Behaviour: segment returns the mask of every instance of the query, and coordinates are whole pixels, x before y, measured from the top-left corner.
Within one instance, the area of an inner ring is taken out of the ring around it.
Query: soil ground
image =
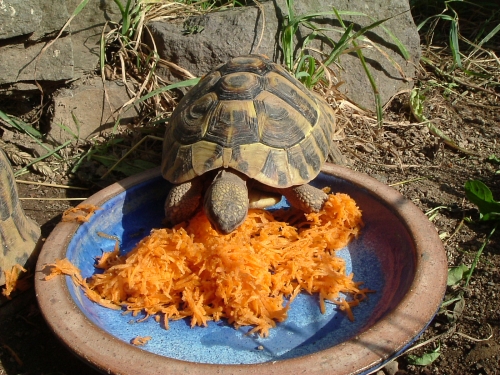
[[[487,159],[491,155],[500,156],[500,92],[483,90],[464,85],[451,88],[440,85],[433,86],[428,82],[440,79],[429,72],[419,78],[419,85],[426,84],[425,115],[460,146],[472,152],[467,154],[444,144],[442,138],[433,135],[426,125],[417,123],[410,112],[408,92],[397,96],[386,110],[384,127],[379,129],[370,117],[345,109],[345,118],[339,123],[343,130],[339,135],[339,143],[350,167],[391,185],[426,213],[435,209],[429,216],[443,240],[450,267],[462,265],[471,266],[478,251],[493,228],[493,222],[480,222],[477,208],[465,198],[464,183],[472,179],[480,179],[491,189],[495,198],[500,201],[500,175],[496,173],[500,166]],[[411,355],[421,355],[439,347],[440,356],[433,362],[425,366],[412,365],[405,354],[396,360],[397,366],[380,370],[387,374],[434,374],[493,375],[500,374],[500,232],[493,234],[481,255],[467,287],[462,282],[448,288],[445,301],[463,295],[463,304],[459,301],[450,304],[438,314],[416,344],[428,342],[412,351]],[[0,374],[68,374],[94,375],[98,373],[75,357],[54,337],[39,311],[33,289],[30,289],[0,307]],[[23,206],[28,216],[37,221],[45,238],[60,219],[63,211],[78,202],[23,200]],[[35,185],[18,184],[21,197],[85,197],[101,187],[88,183],[89,191],[70,191]],[[72,181],[68,181],[68,175],[56,172],[49,182],[83,184],[95,174],[100,174],[98,165],[90,163],[82,167],[83,172]],[[39,174],[33,173],[21,178],[37,181],[43,179]],[[155,158],[159,162],[159,150],[157,150]]]

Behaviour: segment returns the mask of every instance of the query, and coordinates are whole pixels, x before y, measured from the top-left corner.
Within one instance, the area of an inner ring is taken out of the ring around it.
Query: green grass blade
[[[124,17],[125,13],[125,9],[121,3],[122,2],[118,0],[114,0],[115,4],[117,5],[122,16],[122,18]]]
[[[4,112],[0,111],[0,118],[14,128],[18,130],[34,137],[40,139],[42,138],[42,134],[39,131],[23,121],[19,119],[17,119],[4,113]]]
[[[42,138],[42,134],[36,129],[22,121],[14,118],[8,115],[1,111],[0,112],[0,118],[8,124],[17,130],[25,133],[33,139],[36,143],[49,152],[53,152],[53,149],[49,147],[40,140]],[[55,157],[62,160],[61,156],[55,153]]]
[[[78,137],[70,128],[65,125],[61,123],[55,123],[55,125],[62,129],[64,131],[71,135],[76,141],[78,138]],[[73,112],[72,115],[73,117]]]
[[[474,155],[474,152],[470,151],[459,146],[450,138],[445,134],[435,125],[431,121],[427,119],[423,113],[423,101],[424,97],[420,94],[418,89],[412,89],[410,96],[410,109],[415,118],[420,122],[425,124],[428,128],[431,133],[436,136],[442,139],[445,144],[468,155]]]
[[[379,25],[389,36],[394,43],[395,43],[399,50],[401,54],[405,59],[407,61],[409,61],[411,57],[409,52],[405,45],[391,32],[388,28],[383,25]]]
[[[386,32],[397,47],[402,55],[406,60],[410,60],[410,55],[407,49],[403,43],[386,27],[384,25],[380,25],[382,29]],[[361,12],[351,11],[337,11],[336,14],[337,17],[346,16],[358,16],[365,17],[369,18],[372,22],[379,22],[367,14]],[[398,16],[406,12],[406,11],[400,13],[393,16],[387,18],[380,23],[382,23],[388,20]],[[376,25],[371,28],[376,26]]]
[[[83,155],[81,155],[77,161],[73,166],[71,169],[71,173],[73,173],[73,174],[77,172],[80,166],[87,156],[95,152],[92,145]]]
[[[480,257],[484,249],[489,242],[492,236],[498,227],[499,221],[496,221],[496,222],[493,228],[486,239],[485,240],[480,248],[477,252],[474,259],[466,278],[465,287],[468,287],[472,274],[476,267]]]
[[[480,47],[485,43],[486,43],[497,34],[500,30],[500,23],[478,43],[479,48]]]
[[[382,104],[379,92],[374,79],[367,65],[363,54],[356,41],[357,37],[362,35],[368,30],[387,20],[388,19],[384,19],[373,23],[361,29],[352,36],[349,37],[353,46],[356,48],[356,52],[369,81],[373,91],[376,105],[377,123],[380,128],[383,124],[383,111]],[[333,9],[340,23],[344,29],[347,29],[343,20],[340,13],[334,7]]]
[[[138,104],[154,96],[167,91],[179,88],[187,87],[196,85],[199,82],[200,78],[194,78],[188,80],[182,81],[166,86],[160,88],[149,93],[137,100],[134,104]]]
[[[82,0],[78,6],[76,7],[71,16],[74,17],[78,15],[83,9],[87,4],[89,0]]]
[[[458,21],[457,23],[456,20],[451,22],[449,34],[450,38],[450,46],[453,58],[453,60],[456,65],[457,66],[461,68],[462,67],[458,41]]]
[[[383,125],[383,108],[381,98],[375,81],[367,65],[363,54],[362,53],[361,49],[357,49],[356,52],[358,56],[372,88],[374,94],[376,109],[377,119],[377,123],[380,129]],[[353,41],[353,46],[358,47],[356,41]]]
[[[26,171],[28,167],[40,161],[45,159],[54,154],[61,149],[67,146],[71,143],[70,139],[63,144],[56,148],[52,150],[48,153],[40,157],[33,160],[28,164],[14,174],[15,178],[16,177],[22,174]]]
[[[295,18],[294,4],[294,0],[286,0],[286,3],[288,15],[290,20],[294,20]]]
[[[332,62],[337,60],[345,49],[348,48],[354,24],[351,23],[345,30],[344,33],[338,41],[334,46],[334,47],[327,58],[324,62],[324,66],[329,66]],[[315,82],[319,81],[319,80],[324,73],[324,69],[321,65],[314,74],[312,81]]]
[[[352,39],[356,39],[363,35],[368,31],[380,25],[390,19],[391,19],[391,17],[376,21],[369,25],[362,28],[355,33],[352,37]]]
[[[345,29],[344,33],[335,45],[329,56],[325,62],[326,66],[330,65],[333,61],[337,60],[338,58],[345,49],[348,48],[349,44],[348,44],[351,39],[352,29],[353,31],[354,24],[351,24]]]

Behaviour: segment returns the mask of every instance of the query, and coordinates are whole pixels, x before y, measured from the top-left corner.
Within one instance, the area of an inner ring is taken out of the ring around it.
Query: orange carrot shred
[[[304,215],[294,210],[271,212],[263,210],[250,210],[247,219],[238,229],[227,235],[220,234],[214,230],[203,212],[196,214],[187,225],[152,230],[150,235],[141,240],[129,254],[119,256],[118,243],[113,252],[103,254],[96,266],[105,270],[102,274],[95,274],[87,280],[82,280],[78,273],[60,260],[53,266],[53,274],[70,274],[78,285],[82,286],[91,299],[103,305],[126,308],[134,316],[143,311],[147,316],[164,315],[161,321],[168,330],[168,321],[191,317],[191,326],[206,326],[209,321],[224,318],[236,328],[250,325],[255,327],[249,332],[268,337],[270,329],[286,319],[290,304],[301,290],[318,294],[322,313],[326,311],[325,300],[333,301],[353,321],[352,307],[356,306],[371,290],[359,288],[362,283],[353,281],[353,274],[346,275],[345,261],[335,255],[335,251],[347,245],[350,240],[358,236],[363,225],[360,210],[347,194],[330,194],[321,212]],[[350,296],[351,302],[338,297],[340,292]]]
[[[135,345],[136,346],[143,346],[147,344],[147,342],[151,340],[151,336],[144,336],[146,337],[137,336],[131,340],[131,344]]]
[[[6,298],[10,299],[12,292],[19,288],[19,279],[22,272],[27,272],[27,270],[19,264],[15,264],[10,271],[8,270],[4,271],[5,281],[4,290],[3,288],[2,293]]]
[[[87,222],[96,210],[100,210],[101,208],[97,206],[90,204],[79,204],[78,206],[70,208],[63,212],[61,221],[66,222],[73,222],[82,223]]]

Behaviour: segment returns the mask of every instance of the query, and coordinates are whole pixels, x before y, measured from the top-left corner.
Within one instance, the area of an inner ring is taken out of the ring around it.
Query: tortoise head
[[[213,227],[221,233],[228,234],[241,225],[246,218],[248,213],[249,202],[248,195],[248,189],[245,180],[237,174],[228,170],[222,169],[217,174],[205,193],[204,198],[203,207],[206,215]]]

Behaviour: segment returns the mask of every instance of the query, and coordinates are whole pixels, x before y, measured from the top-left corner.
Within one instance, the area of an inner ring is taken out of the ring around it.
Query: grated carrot
[[[142,346],[146,345],[148,341],[150,341],[152,337],[150,336],[140,337],[142,336],[137,336],[131,340],[131,344],[135,345],[136,346]]]
[[[321,312],[325,312],[325,299],[337,303],[350,319],[354,319],[351,309],[367,296],[368,289],[360,289],[360,282],[353,281],[353,274],[346,275],[345,261],[334,254],[359,234],[363,224],[360,210],[347,194],[330,194],[321,212],[303,215],[294,210],[271,213],[264,210],[250,210],[246,221],[235,231],[227,235],[222,235],[215,231],[204,214],[200,212],[193,217],[187,225],[152,230],[151,234],[140,241],[132,251],[123,256],[119,256],[117,247],[98,261],[97,266],[104,269],[103,274],[95,274],[87,280],[75,276],[77,283],[83,287],[90,298],[98,303],[124,308],[135,316],[143,310],[147,317],[163,313],[162,321],[168,330],[168,321],[191,317],[191,326],[206,326],[209,321],[224,318],[236,328],[250,325],[255,327],[251,331],[267,337],[270,329],[286,319],[290,304],[302,290],[312,293],[318,293]],[[349,294],[353,300],[338,299],[340,292]],[[62,272],[63,266],[56,263],[55,274]],[[69,275],[75,275],[74,269],[69,269]]]
[[[81,204],[77,206],[70,208],[63,212],[62,217],[62,222],[73,222],[82,223],[87,222],[96,210],[100,210],[101,208],[97,206],[89,204]]]
[[[4,289],[2,290],[2,294],[9,299],[11,298],[11,293],[17,289],[22,289],[19,284],[20,280],[19,279],[22,272],[27,272],[27,270],[19,264],[15,264],[10,270],[4,270],[5,282]]]

